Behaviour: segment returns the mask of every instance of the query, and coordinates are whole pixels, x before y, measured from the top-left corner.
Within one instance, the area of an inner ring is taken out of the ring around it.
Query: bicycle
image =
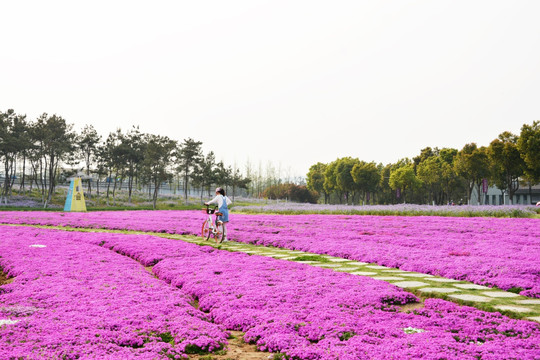
[[[213,235],[215,240],[216,244],[218,244],[222,242],[224,238],[224,232],[223,223],[217,219],[218,215],[219,216],[224,214],[215,211],[219,208],[215,206],[211,209],[209,205],[206,205],[206,208],[203,208],[203,212],[208,215],[208,218],[203,222],[202,227],[202,236],[205,240],[209,240],[210,236]],[[216,218],[215,222],[213,221],[211,215],[215,214]]]

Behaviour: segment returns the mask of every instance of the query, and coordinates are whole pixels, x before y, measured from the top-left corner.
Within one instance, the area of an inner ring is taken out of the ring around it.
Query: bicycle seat
[[[217,216],[221,216],[224,214],[220,212],[216,212],[215,215]]]

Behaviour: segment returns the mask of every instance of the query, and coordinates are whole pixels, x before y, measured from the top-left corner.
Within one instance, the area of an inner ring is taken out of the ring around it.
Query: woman
[[[218,212],[222,214],[217,217],[217,221],[223,223],[223,241],[227,241],[227,234],[226,225],[229,221],[228,216],[228,205],[232,204],[232,202],[226,195],[225,197],[225,192],[223,188],[219,187],[215,190],[216,196],[210,201],[204,204],[207,205],[218,205]]]

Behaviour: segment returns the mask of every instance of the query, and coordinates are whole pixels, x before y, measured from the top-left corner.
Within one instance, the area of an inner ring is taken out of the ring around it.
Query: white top
[[[217,204],[219,209],[220,208],[221,208],[225,199],[227,206],[233,203],[232,202],[227,196],[224,196],[220,194],[221,195],[218,195],[213,199],[211,201],[207,202],[208,205]]]

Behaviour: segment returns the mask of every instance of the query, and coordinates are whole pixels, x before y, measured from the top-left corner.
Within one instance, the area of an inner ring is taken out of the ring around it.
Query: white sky
[[[125,130],[139,124],[140,130],[181,140],[190,137],[204,142],[204,151],[214,150],[218,159],[243,167],[247,160],[265,167],[269,161],[293,175],[304,175],[315,162],[329,162],[345,155],[363,160],[387,163],[418,155],[424,146],[461,148],[470,141],[485,146],[504,130],[519,134],[522,125],[540,119],[540,1],[376,1],[111,1],[20,1],[0,1],[0,110],[14,109],[34,119],[41,113],[58,114],[80,130],[84,124],[93,124],[103,136],[119,127]]]

